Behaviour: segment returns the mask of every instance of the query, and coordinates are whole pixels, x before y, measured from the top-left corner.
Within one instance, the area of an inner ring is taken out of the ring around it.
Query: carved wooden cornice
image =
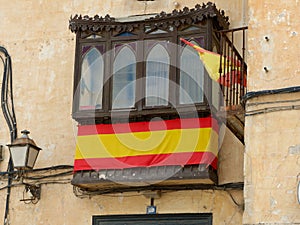
[[[169,26],[174,26],[178,27],[181,25],[187,25],[200,22],[209,19],[216,19],[219,26],[223,29],[227,29],[229,25],[229,18],[225,15],[225,11],[217,9],[214,3],[209,2],[206,4],[203,3],[202,5],[197,4],[194,8],[190,9],[186,7],[181,10],[175,10],[171,13],[162,12],[155,16],[143,20],[132,22],[119,22],[114,18],[107,15],[103,17],[96,15],[93,17],[88,16],[76,15],[70,18],[69,23],[69,28],[72,32],[85,31],[96,32],[105,31],[109,31],[114,30],[118,32],[122,31],[123,32],[130,32],[141,24],[151,26],[151,28],[163,28]]]

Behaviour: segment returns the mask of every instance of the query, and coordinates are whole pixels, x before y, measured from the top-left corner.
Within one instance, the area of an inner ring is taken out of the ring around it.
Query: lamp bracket
[[[37,185],[27,184],[25,182],[25,188],[24,192],[28,192],[29,191],[32,196],[31,198],[26,198],[25,200],[24,196],[20,201],[24,201],[25,203],[30,201],[31,203],[35,204],[40,200],[41,194],[41,185]]]

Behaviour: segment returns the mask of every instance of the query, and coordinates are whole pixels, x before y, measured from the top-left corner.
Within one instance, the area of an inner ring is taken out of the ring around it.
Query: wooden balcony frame
[[[81,189],[102,194],[118,192],[139,190],[168,189],[196,189],[206,187],[211,188],[218,183],[216,170],[207,165],[194,165],[192,166],[176,166],[135,168],[116,170],[84,171],[79,171],[74,173],[72,184]],[[244,74],[247,68],[244,59],[244,44],[242,56],[239,55],[233,44],[233,35],[231,40],[227,37],[227,32],[234,32],[241,29],[228,30],[228,17],[225,17],[224,12],[217,10],[214,4],[210,3],[202,6],[198,5],[193,9],[184,8],[182,11],[174,11],[170,14],[162,13],[152,18],[137,22],[137,26],[144,26],[148,25],[155,29],[163,28],[169,24],[176,26],[188,26],[192,24],[196,21],[200,23],[212,19],[205,28],[212,30],[206,34],[208,38],[206,46],[208,50],[212,50],[214,38],[213,30],[218,31],[215,35],[220,41],[218,48],[221,56],[227,57],[229,51],[242,61],[241,74]],[[70,27],[71,31],[76,33],[76,51],[74,73],[74,89],[73,118],[81,124],[111,123],[111,114],[108,110],[104,111],[94,111],[96,110],[82,112],[78,111],[78,102],[76,102],[76,89],[80,80],[80,43],[87,43],[86,37],[103,31],[110,32],[113,34],[123,32],[131,31],[137,28],[130,25],[133,23],[119,22],[109,16],[103,18],[98,16],[92,18],[87,16],[76,16],[70,19]],[[243,141],[243,108],[240,107],[241,103],[240,98],[245,94],[246,90],[244,87],[238,89],[235,84],[226,89],[222,89],[225,101],[223,110],[227,111],[232,110],[230,114],[233,118],[237,116],[235,108],[241,110],[241,114],[239,128],[235,132],[241,141]],[[151,109],[133,110],[129,113],[129,121],[139,121],[148,120],[156,116],[168,119],[178,118],[178,114],[175,109],[170,108],[166,109]],[[217,112],[212,112],[206,100],[202,105],[196,106],[199,117],[208,116]],[[176,44],[178,36],[172,36],[171,38]],[[222,77],[224,68],[220,68],[220,77]],[[235,123],[231,123],[232,130],[236,127]],[[103,88],[107,91],[109,90],[109,84]],[[223,46],[231,49],[227,51],[223,50]],[[122,120],[122,112],[117,116]],[[140,35],[144,38],[145,34],[141,31]],[[229,125],[231,120],[228,116],[227,120]],[[190,112],[186,110],[187,118]],[[243,77],[240,83],[244,82]],[[244,27],[241,31],[245,32]],[[109,101],[105,104],[109,105]],[[124,119],[128,122],[128,118]]]

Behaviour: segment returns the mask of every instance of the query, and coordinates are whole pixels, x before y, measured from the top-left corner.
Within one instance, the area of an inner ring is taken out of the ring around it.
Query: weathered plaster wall
[[[147,205],[150,205],[150,200],[139,193],[129,193],[104,196],[96,196],[89,198],[80,199],[75,197],[72,192],[72,187],[69,185],[43,185],[42,200],[35,205],[29,204],[27,205],[18,201],[22,198],[22,189],[17,188],[13,191],[20,194],[15,194],[12,199],[11,218],[11,224],[49,225],[56,224],[75,225],[92,224],[92,215],[107,215],[130,214],[145,214]],[[213,225],[238,224],[242,224],[243,204],[243,195],[242,191],[222,191],[204,190],[202,191],[183,191],[177,192],[171,191],[162,193],[161,198],[154,201],[158,214],[169,213],[213,213]],[[33,215],[31,218],[27,215]]]
[[[298,17],[300,12],[300,3],[296,0],[282,0],[278,1],[266,0],[249,0],[249,35],[248,39],[249,59],[249,74],[248,85],[251,90],[259,90],[271,88],[278,88],[291,86],[299,84],[299,76],[300,72],[298,64],[300,53],[298,49],[299,43],[299,30],[300,22]],[[264,67],[268,67],[269,73],[264,71]],[[269,37],[269,41],[266,41],[265,37]]]
[[[115,1],[79,1],[21,1],[8,1],[0,0],[1,7],[0,14],[1,18],[0,29],[0,45],[5,46],[13,59],[13,76],[15,105],[19,131],[24,128],[31,130],[31,136],[44,150],[39,158],[37,166],[49,165],[49,159],[56,164],[72,164],[76,132],[76,125],[71,118],[72,84],[75,44],[75,35],[68,30],[68,20],[70,16],[75,14],[92,15],[96,14],[103,15],[109,14],[115,17],[123,17],[131,15],[164,11],[170,12],[175,8],[174,1],[151,1],[146,4],[135,0],[125,1],[121,0]],[[219,8],[224,9],[235,25],[242,24],[241,1],[226,1],[220,0],[215,2]],[[193,7],[200,1],[177,1],[180,6],[176,7],[181,10],[184,6]],[[3,125],[0,129],[1,134],[0,143],[8,143],[7,128]]]
[[[75,149],[76,124],[71,118],[72,87],[75,43],[75,35],[68,30],[68,20],[70,16],[76,14],[101,15],[110,14],[115,17],[123,17],[131,15],[164,11],[171,12],[174,8],[174,1],[156,1],[145,3],[134,0],[124,1],[125,0],[104,1],[66,0],[12,1],[0,0],[0,44],[8,50],[13,60],[13,80],[15,107],[19,131],[26,128],[31,131],[31,136],[43,150],[39,156],[36,166],[38,168],[64,164],[72,165]],[[48,184],[42,186],[42,198],[37,205],[27,205],[19,201],[22,197],[23,187],[12,187],[10,211],[10,225],[21,224],[91,224],[91,215],[125,213],[145,213],[149,200],[140,195],[129,197],[125,194],[115,197],[93,197],[89,199],[80,199],[74,196],[71,184]],[[225,224],[241,224],[242,212],[239,206],[235,205],[228,193],[224,191],[188,191],[165,193],[162,198],[156,201],[159,213],[180,212],[214,212],[214,225]],[[236,27],[243,24],[242,1],[238,0],[232,1],[221,0],[215,1],[218,7],[224,9],[232,20],[232,26]],[[0,144],[9,144],[9,134],[3,118],[1,118],[0,135]],[[0,190],[0,221],[4,216],[6,190]],[[180,9],[185,6],[192,7],[200,1],[177,1]],[[242,205],[242,191],[232,193],[233,198]],[[7,166],[8,154],[6,150],[4,162],[0,162],[0,170],[5,171]],[[7,180],[0,180],[1,187],[6,184]]]
[[[246,154],[245,159],[245,205],[244,224],[300,224],[300,206],[297,202],[296,192],[300,169],[300,154],[299,149],[300,141],[300,116],[298,108],[300,93],[295,93],[275,95],[262,96],[249,100],[246,108],[248,116],[246,116],[245,133]],[[299,70],[300,47],[299,30],[299,23],[300,3],[294,0],[274,1],[249,0],[249,20],[248,43],[249,48],[248,65],[248,86],[251,91],[267,90],[300,85]],[[268,67],[269,73],[264,71],[264,67]],[[264,38],[269,37],[269,42]]]
[[[219,185],[225,184],[232,183],[244,182],[244,170],[243,172],[244,164],[244,146],[238,138],[226,127],[224,130],[225,132],[222,143],[219,153],[218,158],[218,181]],[[222,137],[222,135],[219,136]]]
[[[300,223],[300,207],[297,201],[297,184],[299,180],[300,162],[300,115],[298,110],[283,110],[285,111],[270,112],[246,117],[246,133],[245,140],[246,144],[245,165],[245,205],[244,224],[262,224],[266,223],[286,224],[295,224]],[[267,102],[296,100],[299,103],[300,94],[291,95],[285,94],[280,96],[267,96],[259,99],[254,99],[247,104],[254,104],[247,107],[247,111],[258,110],[266,111],[264,108],[276,107],[281,108],[288,105],[298,104],[296,103],[281,103],[257,105],[258,102]]]

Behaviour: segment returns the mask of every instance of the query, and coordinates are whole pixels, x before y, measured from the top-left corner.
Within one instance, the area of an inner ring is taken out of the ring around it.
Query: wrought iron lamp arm
[[[1,105],[2,111],[10,132],[10,137],[12,143],[17,137],[17,125],[15,113],[14,108],[13,98],[12,77],[12,69],[11,60],[10,56],[7,51],[4,47],[0,46],[0,56],[2,60],[3,64],[3,75],[1,91]],[[6,202],[4,218],[4,225],[8,224],[9,205],[10,199],[11,188],[12,180],[12,174],[8,174],[8,184]],[[10,172],[14,170],[12,160],[10,156],[7,171]],[[1,56],[4,55],[4,57]]]

